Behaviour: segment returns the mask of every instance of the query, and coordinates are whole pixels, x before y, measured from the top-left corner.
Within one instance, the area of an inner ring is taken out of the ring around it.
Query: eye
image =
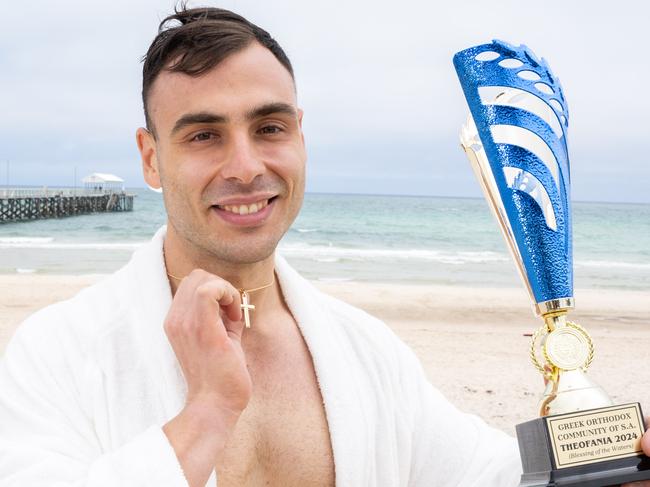
[[[211,140],[216,139],[217,135],[211,132],[202,132],[195,134],[190,140],[190,141],[195,142],[203,142]]]
[[[283,131],[282,127],[281,127],[277,125],[266,125],[262,127],[257,131],[261,134],[266,135],[274,135],[279,133]]]

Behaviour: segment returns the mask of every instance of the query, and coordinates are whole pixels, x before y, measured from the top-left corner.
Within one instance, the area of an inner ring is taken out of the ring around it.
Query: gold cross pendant
[[[255,308],[255,306],[249,303],[249,294],[245,291],[241,291],[241,297],[242,301],[241,308],[243,310],[246,329],[251,327],[250,316],[250,311],[253,311]]]

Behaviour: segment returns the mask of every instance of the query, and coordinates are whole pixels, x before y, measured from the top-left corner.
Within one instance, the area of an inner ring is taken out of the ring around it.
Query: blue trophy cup
[[[529,357],[548,383],[538,406],[540,418],[516,426],[523,469],[521,486],[587,486],[592,487],[611,486],[650,478],[650,459],[642,454],[641,440],[645,427],[639,403],[614,405],[606,393],[584,374],[594,357],[593,340],[583,327],[566,319],[568,312],[574,307],[569,159],[567,140],[569,114],[561,86],[544,59],[539,59],[525,46],[514,46],[498,40],[456,53],[454,64],[470,110],[467,122],[461,129],[461,142],[502,232],[519,273],[530,295],[536,313],[544,322],[533,335]]]

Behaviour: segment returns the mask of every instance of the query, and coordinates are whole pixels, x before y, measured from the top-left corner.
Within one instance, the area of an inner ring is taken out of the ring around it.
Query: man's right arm
[[[188,391],[185,408],[163,428],[176,453],[191,487],[202,487],[208,479],[230,436],[241,413],[247,405],[252,392],[252,384],[241,343],[243,328],[239,293],[233,286],[224,280],[201,270],[195,270],[179,285],[164,325],[167,336],[179,362],[188,386]]]
[[[71,377],[74,372],[91,372],[84,360],[72,360],[47,351],[46,346],[56,347],[56,340],[39,336],[40,328],[29,322],[20,327],[6,349],[0,367],[0,484],[4,487],[100,487],[162,485],[173,487],[188,487],[187,482],[174,451],[160,426],[153,425],[133,437],[121,446],[111,451],[103,450],[97,435],[94,418],[88,417],[87,408],[82,407],[80,396],[75,389],[75,382]]]
[[[73,361],[63,353],[46,353],[47,347],[57,347],[55,340],[43,338],[38,327],[21,326],[7,348],[0,366],[0,486],[23,487],[69,487],[138,486],[201,487],[205,485],[250,395],[251,384],[240,342],[243,325],[240,321],[239,295],[229,284],[205,273],[198,272],[189,277],[178,290],[165,323],[165,330],[183,371],[188,385],[187,401],[183,410],[165,425],[153,425],[113,451],[103,451],[96,434],[94,420],[81,405],[80,395],[71,376],[89,366],[83,360]]]

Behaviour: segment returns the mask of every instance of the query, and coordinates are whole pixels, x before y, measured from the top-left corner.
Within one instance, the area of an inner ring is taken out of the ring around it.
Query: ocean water
[[[365,281],[427,283],[480,286],[522,286],[497,226],[485,201],[481,199],[323,194],[307,194],[300,216],[280,243],[279,250],[302,274],[311,279],[330,281]],[[134,212],[87,215],[55,220],[44,220],[0,225],[0,273],[108,273],[121,267],[137,247],[148,240],[166,220],[161,195],[147,190],[135,190]],[[650,205],[576,202],[573,206],[575,287],[650,290]]]

